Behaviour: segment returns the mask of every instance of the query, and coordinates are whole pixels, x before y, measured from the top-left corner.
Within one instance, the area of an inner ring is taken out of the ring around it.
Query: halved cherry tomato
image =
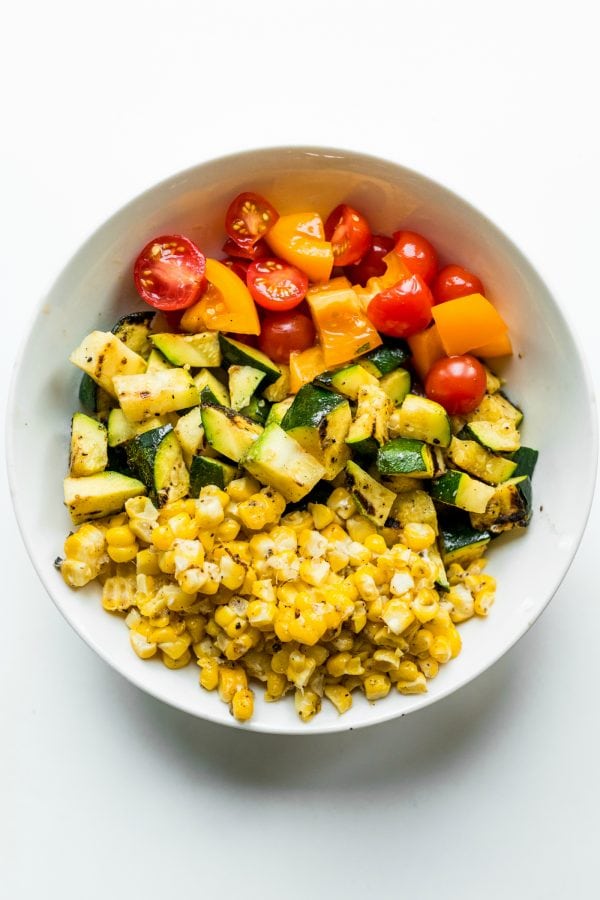
[[[390,237],[382,235],[373,235],[371,247],[359,262],[345,267],[344,273],[349,279],[353,285],[358,285],[365,286],[369,278],[383,275],[386,270],[386,264],[384,258],[394,247],[394,240]]]
[[[432,298],[430,290],[419,275],[413,274],[403,278],[390,288],[379,293],[369,303],[367,313],[371,321],[379,332],[392,337],[405,338],[425,329],[430,323],[432,316]]]
[[[356,262],[362,258],[371,246],[371,231],[367,221],[361,214],[347,204],[339,204],[331,213],[325,222],[325,237],[332,245],[335,266],[345,266]]]
[[[307,316],[300,313],[291,313],[270,314],[263,319],[259,342],[259,349],[277,363],[289,363],[290,353],[305,350],[313,345],[315,340],[315,330],[312,320]]]
[[[298,306],[305,297],[308,287],[308,277],[296,267],[280,259],[272,258],[256,261],[249,266],[246,278],[248,287],[256,303],[265,309],[283,312]]]
[[[239,247],[250,248],[264,236],[279,217],[274,207],[261,195],[251,192],[245,192],[238,195],[229,206],[226,215],[226,230],[229,236]]]
[[[232,257],[247,260],[254,260],[269,257],[270,253],[269,247],[263,239],[258,240],[255,244],[242,247],[237,244],[234,240],[228,237],[222,247],[222,251]]]
[[[436,251],[428,240],[418,233],[402,230],[393,233],[395,242],[394,252],[399,255],[413,274],[417,274],[429,285],[437,273],[438,263]]]
[[[475,410],[482,400],[486,390],[486,375],[483,365],[474,357],[470,355],[444,357],[435,362],[431,368],[425,380],[425,388],[426,396],[442,405],[450,415],[465,415]]]
[[[460,266],[454,264],[443,267],[436,277],[432,285],[432,291],[435,304],[446,302],[450,300],[476,293],[485,295],[483,284],[477,276]]]
[[[205,256],[192,241],[182,235],[164,235],[154,239],[145,246],[137,258],[134,267],[134,279],[136,288],[141,298],[150,305],[158,309],[169,310],[185,309],[197,301],[206,285],[205,273],[206,263]]]

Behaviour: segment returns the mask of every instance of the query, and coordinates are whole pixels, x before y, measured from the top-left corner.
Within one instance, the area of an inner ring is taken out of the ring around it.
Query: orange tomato
[[[314,211],[281,216],[271,227],[266,236],[266,240],[274,254],[300,269],[312,282],[324,282],[329,278],[333,265],[333,252],[331,243],[325,240],[323,221]]]

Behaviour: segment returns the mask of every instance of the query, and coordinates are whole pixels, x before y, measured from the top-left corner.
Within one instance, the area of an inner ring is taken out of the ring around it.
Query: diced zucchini
[[[290,367],[284,364],[279,366],[281,373],[278,379],[264,389],[262,393],[266,400],[274,403],[284,400],[290,393]]]
[[[525,475],[532,477],[537,461],[539,455],[537,450],[522,446],[512,455],[512,459],[516,464],[516,468],[512,474],[514,478]]]
[[[416,439],[445,448],[450,444],[451,436],[450,420],[444,408],[436,402],[420,396],[408,393],[405,398],[400,408],[395,410],[390,419],[389,425],[392,436]]]
[[[264,386],[275,383],[281,377],[282,373],[278,366],[273,363],[265,354],[254,348],[219,333],[219,341],[224,361],[229,365],[249,366],[265,373]]]
[[[388,423],[393,407],[392,401],[381,387],[377,385],[365,385],[359,390],[356,414],[347,435],[346,442],[353,451],[362,455],[371,455],[375,453],[380,445],[388,441]]]
[[[382,377],[380,381],[380,386],[393,402],[395,406],[401,406],[411,388],[411,377],[409,371],[403,368],[399,368]]]
[[[440,524],[440,533],[439,538],[441,555],[445,566],[455,563],[466,565],[482,556],[488,546],[491,536],[489,532],[474,529],[470,524],[467,517],[462,514],[443,520]]]
[[[150,338],[155,347],[159,349],[166,359],[175,366],[206,367],[216,367],[221,365],[221,353],[218,334],[214,332],[202,332],[189,335],[165,333],[151,334]]]
[[[69,358],[71,362],[88,374],[100,387],[113,397],[117,396],[113,380],[114,376],[130,376],[145,372],[146,364],[143,358],[131,350],[118,338],[110,332],[93,331],[83,339],[82,343],[72,352]]]
[[[471,523],[474,528],[480,530],[488,530],[494,534],[500,533],[518,527],[524,527],[528,525],[531,518],[531,483],[528,476],[524,475],[509,480],[496,487],[484,510],[480,511],[471,511]]]
[[[401,540],[401,531],[408,524],[414,523],[427,524],[438,534],[438,524],[436,511],[433,501],[427,492],[418,489],[399,494],[395,499],[385,524],[383,535],[387,543],[391,545]]]
[[[107,453],[107,429],[102,423],[82,413],[75,413],[72,418],[71,423],[70,456],[69,467],[70,476],[79,477],[92,475],[102,471],[107,467],[108,458]]]
[[[236,475],[238,471],[236,467],[217,459],[210,458],[203,456],[194,456],[191,462],[190,473],[190,496],[194,497],[198,497],[200,490],[207,485],[215,485],[223,490]]]
[[[398,438],[385,444],[377,453],[377,468],[382,475],[402,475],[414,478],[432,478],[434,471],[433,459],[430,447],[423,441],[402,438]]]
[[[180,445],[171,424],[149,430],[133,438],[125,445],[128,462],[131,468],[145,485],[154,502],[159,506],[169,503],[186,496],[189,490],[189,474],[184,462]]]
[[[251,399],[258,387],[265,377],[265,373],[251,366],[241,365],[231,365],[228,370],[230,402],[231,407],[237,411],[241,410],[249,404]]]
[[[269,402],[262,397],[257,397],[255,394],[251,399],[248,405],[244,407],[240,410],[241,414],[262,425],[266,424],[269,414],[271,406]]]
[[[194,376],[194,382],[198,388],[202,398],[207,402],[229,407],[230,405],[230,399],[229,392],[226,386],[220,381],[208,369],[204,368]]]
[[[497,376],[485,365],[483,365],[486,377],[486,393],[491,395],[499,391],[502,385],[502,380]]]
[[[275,422],[266,427],[260,437],[250,446],[242,460],[242,465],[263,484],[271,487],[278,491],[290,502],[297,502],[307,495],[325,473],[324,467],[313,457],[288,433]]]
[[[517,463],[503,457],[492,454],[475,441],[461,440],[453,436],[448,451],[448,458],[459,468],[489,484],[498,484],[505,481],[515,474]]]
[[[95,414],[101,421],[106,421],[110,409],[114,402],[114,398],[106,391],[102,388],[84,371],[81,377],[79,388],[79,400],[81,405],[86,411]]]
[[[306,384],[299,391],[281,422],[281,427],[292,435],[302,447],[323,465],[325,470],[324,480],[332,480],[342,470],[349,458],[349,451],[345,443],[351,423],[351,413],[348,401],[341,395],[318,387],[312,384]]]
[[[518,431],[511,420],[506,418],[493,421],[472,421],[466,424],[461,434],[471,438],[487,449],[497,453],[510,453],[519,449],[520,443],[520,436]]]
[[[168,361],[158,349],[153,348],[148,356],[146,372],[151,373],[173,368],[173,364]]]
[[[202,450],[204,443],[204,430],[202,424],[200,407],[198,406],[193,408],[187,413],[179,418],[174,428],[176,436],[182,449],[184,460],[189,469],[192,463],[192,459]]]
[[[270,408],[266,422],[266,424],[276,423],[277,424],[281,424],[286,413],[294,401],[294,397],[291,396],[283,400],[275,403]]]
[[[125,415],[120,407],[114,407],[109,413],[107,429],[108,433],[108,442],[109,448],[114,448],[122,445],[135,436],[151,429],[173,423],[169,421],[172,418],[176,418],[175,414],[167,414],[163,416],[155,416],[143,422],[137,423],[130,422]]]
[[[410,352],[407,345],[403,340],[395,344],[391,343],[387,343],[373,350],[359,359],[359,363],[363,367],[377,378],[384,376],[398,368],[406,365],[410,358]]]
[[[377,526],[383,526],[388,518],[390,511],[397,496],[373,478],[353,461],[349,461],[346,465],[346,481],[348,489],[351,493],[361,512]]]
[[[206,440],[214,450],[231,460],[239,462],[263,431],[261,426],[232,409],[211,404],[204,403],[201,407],[201,418]]]
[[[327,387],[353,400],[357,399],[360,388],[370,384],[378,385],[378,379],[359,364],[354,364],[335,371],[323,373],[315,379],[314,384],[323,387]]]
[[[523,412],[513,404],[500,392],[494,393],[486,393],[478,407],[466,417],[468,421],[477,421],[496,422],[500,420],[508,419],[513,423],[515,428],[518,428],[523,419]]]
[[[390,475],[379,473],[375,465],[370,471],[370,474],[376,476],[383,485],[397,494],[404,493],[424,488],[425,484],[423,480],[411,476],[399,475]]]
[[[127,347],[147,360],[152,348],[149,337],[156,313],[150,309],[126,314],[117,321],[111,330]]]
[[[182,368],[174,368],[143,375],[120,375],[114,377],[114,385],[121,408],[130,421],[137,422],[170,412],[189,408],[198,404],[199,400],[198,389],[188,371]]]
[[[64,479],[64,501],[70,513],[73,523],[77,525],[91,519],[101,518],[108,515],[120,512],[126,500],[145,493],[146,489],[141,481],[109,470],[79,478],[68,477]]]
[[[494,494],[494,488],[463,473],[453,470],[448,470],[445,474],[433,480],[431,486],[431,494],[433,499],[475,513],[481,513],[485,512],[488,502]]]

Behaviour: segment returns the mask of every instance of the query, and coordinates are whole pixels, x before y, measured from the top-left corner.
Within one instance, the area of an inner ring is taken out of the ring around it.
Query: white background
[[[3,474],[3,573],[0,638],[0,892],[7,900],[202,897],[240,894],[250,898],[361,898],[393,891],[393,897],[541,900],[598,897],[598,745],[600,740],[597,548],[600,536],[598,502],[573,567],[549,608],[528,635],[493,669],[451,698],[402,720],[357,733],[296,739],[243,733],[196,721],[141,694],[101,662],[66,625],[39,584],[16,532]],[[83,238],[131,196],[177,170],[228,151],[273,144],[321,144],[369,151],[417,168],[469,198],[510,234],[540,269],[580,334],[598,385],[598,210],[600,206],[597,35],[591,2],[313,2],[112,2],[54,3],[20,3],[3,12],[1,215],[4,406],[12,360],[39,298]]]

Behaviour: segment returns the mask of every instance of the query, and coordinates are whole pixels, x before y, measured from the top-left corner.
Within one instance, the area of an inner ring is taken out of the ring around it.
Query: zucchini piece
[[[189,475],[183,459],[182,451],[172,426],[167,425],[151,429],[133,438],[125,445],[127,460],[131,468],[145,485],[151,497],[158,507],[186,496],[189,490]]]
[[[406,366],[410,358],[410,352],[406,343],[400,340],[397,344],[387,343],[373,350],[358,360],[361,366],[377,378],[384,376],[398,368]]]
[[[247,406],[258,387],[265,377],[265,372],[246,365],[231,365],[228,370],[230,402],[231,407],[237,411]]]
[[[513,422],[515,428],[518,428],[523,419],[523,412],[516,406],[509,401],[504,394],[499,391],[495,393],[486,393],[478,407],[466,417],[467,421],[477,421],[496,422],[500,420],[507,419]]]
[[[517,467],[517,463],[509,459],[490,453],[476,441],[462,440],[453,436],[448,451],[448,457],[455,466],[489,484],[498,484],[507,480],[513,476]]]
[[[296,502],[304,498],[325,474],[325,468],[298,443],[292,436],[275,422],[266,427],[258,439],[252,443],[241,461],[242,465],[263,484],[277,490],[290,502]]]
[[[484,513],[490,500],[494,494],[494,488],[463,473],[455,470],[448,470],[445,474],[433,480],[431,487],[431,494],[433,499],[465,510],[474,513]]]
[[[531,483],[528,476],[524,475],[509,480],[496,487],[484,511],[472,511],[471,524],[476,530],[489,530],[493,535],[519,527],[527,527],[531,518]]]
[[[110,332],[93,331],[85,337],[79,346],[71,353],[69,360],[90,376],[93,381],[97,384],[113,398],[117,397],[116,390],[113,383],[114,376],[134,375],[145,372],[146,364],[142,357],[131,350],[118,338]]]
[[[79,388],[79,401],[81,405],[86,411],[94,414],[104,422],[107,418],[111,407],[115,399],[102,388],[85,372],[81,376]]]
[[[215,485],[222,490],[236,477],[238,471],[236,467],[217,459],[210,458],[202,456],[194,456],[191,462],[190,473],[190,497],[198,497],[201,489],[208,485]]]
[[[198,389],[188,371],[182,368],[174,368],[149,374],[131,375],[119,375],[114,377],[114,385],[120,405],[127,418],[132,422],[140,422],[152,417],[192,407],[199,403],[199,394]]]
[[[149,335],[153,345],[162,353],[165,358],[175,366],[206,367],[217,367],[221,365],[221,353],[218,334],[214,332],[201,332],[196,334],[187,335],[166,333],[160,333]]]
[[[232,409],[204,402],[201,407],[201,418],[206,440],[210,446],[219,453],[231,460],[239,462],[263,431],[261,426]]]
[[[359,390],[366,385],[377,385],[378,381],[376,377],[368,372],[360,364],[354,364],[332,372],[326,372],[316,378],[314,382],[317,386],[327,387],[352,400],[357,400]]]
[[[512,455],[512,460],[516,463],[516,467],[513,473],[514,478],[524,475],[528,475],[531,480],[538,458],[538,450],[522,446]]]
[[[488,532],[474,529],[470,524],[466,516],[461,515],[445,519],[440,523],[440,530],[439,539],[441,556],[445,566],[457,563],[464,566],[477,559],[483,555],[490,541],[492,535]]]
[[[380,381],[380,386],[396,406],[400,406],[411,389],[411,377],[409,371],[403,368],[399,368],[382,377]]]
[[[122,474],[135,479],[135,474],[131,469],[128,463],[125,448],[125,444],[120,444],[114,447],[108,446],[107,453],[108,457],[107,470]]]
[[[158,349],[153,348],[148,356],[147,363],[146,372],[149,373],[171,369],[173,366],[163,355]]]
[[[262,392],[265,399],[271,402],[279,402],[285,399],[290,393],[290,367],[282,363],[280,366],[281,374],[277,380],[267,386]]]
[[[149,339],[152,326],[156,313],[150,310],[145,310],[126,314],[117,321],[111,330],[127,347],[144,358],[148,359],[152,346]]]
[[[483,363],[486,379],[486,393],[490,395],[500,391],[503,381],[497,376]]]
[[[241,414],[262,425],[265,425],[270,412],[270,404],[264,398],[255,396],[250,399],[249,404],[240,410]]]
[[[416,478],[432,478],[434,473],[434,464],[431,450],[425,442],[411,439],[398,438],[387,443],[378,450],[376,466],[382,475],[401,475]]]
[[[145,493],[146,489],[141,481],[116,472],[108,470],[80,478],[68,477],[64,479],[64,502],[68,509],[74,524],[78,525],[88,520],[104,517],[121,511],[126,500]]]
[[[370,474],[374,475],[383,485],[397,494],[404,493],[424,488],[424,482],[416,477],[401,475],[390,475],[379,473],[375,465],[370,471]]]
[[[173,424],[168,421],[169,416],[157,416],[140,423],[131,423],[119,407],[114,407],[109,413],[107,429],[108,433],[108,444],[109,448],[114,448],[122,445],[135,436],[153,428],[169,424]]]
[[[429,524],[437,535],[438,531],[438,523],[436,510],[433,501],[428,493],[419,489],[400,494],[396,497],[382,533],[387,543],[391,546],[401,540],[401,531],[409,523]]]
[[[249,366],[265,373],[264,386],[271,385],[280,379],[282,372],[267,356],[260,351],[219,333],[218,337],[223,358],[228,365]]]
[[[382,388],[378,385],[366,385],[359,390],[356,414],[348,433],[346,442],[352,450],[360,454],[367,455],[374,454],[380,445],[386,443],[388,438],[388,423],[393,407],[392,401]]]
[[[270,424],[273,422],[280,425],[286,413],[294,401],[294,397],[292,396],[275,403],[270,408],[266,422],[266,424]]]
[[[520,445],[520,435],[511,419],[500,419],[493,422],[487,421],[471,421],[466,424],[460,434],[474,440],[485,448],[498,453],[510,453],[518,450]]]
[[[175,434],[182,449],[184,460],[189,470],[195,456],[201,451],[204,445],[204,430],[202,424],[200,406],[193,408],[187,413],[180,417],[174,427]]]
[[[405,397],[400,408],[394,411],[389,423],[390,431],[393,437],[399,437],[410,438],[443,447],[449,446],[452,434],[449,418],[444,408],[436,402],[420,396],[408,393]]]
[[[342,471],[350,455],[345,443],[352,422],[349,401],[339,394],[318,387],[312,384],[306,384],[301,388],[284,416],[281,425],[301,446],[324,466],[324,480],[331,480]]]
[[[393,492],[389,490],[373,478],[353,461],[349,461],[346,466],[346,481],[348,489],[352,494],[362,514],[378,526],[383,526],[387,520],[396,496]]]
[[[230,407],[230,399],[229,392],[226,386],[220,381],[208,369],[204,368],[194,376],[194,382],[198,388],[201,397],[206,398],[206,402],[216,403],[215,404]]]
[[[93,475],[106,469],[108,461],[107,448],[107,429],[102,423],[82,413],[74,413],[71,422],[69,473],[72,477],[79,477]]]

